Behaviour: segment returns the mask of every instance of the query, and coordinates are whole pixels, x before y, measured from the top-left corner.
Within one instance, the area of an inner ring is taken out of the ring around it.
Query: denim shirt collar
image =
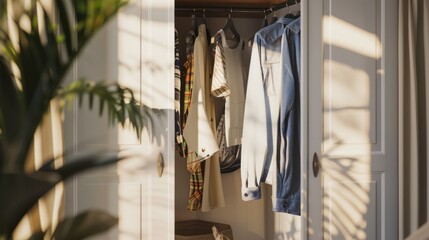
[[[295,20],[296,19],[291,18],[287,18],[284,17],[280,18],[275,22],[278,23],[283,24],[285,26],[289,25],[289,24]]]
[[[296,21],[295,19],[287,18],[281,18],[274,23],[262,29],[256,33],[257,39],[259,44],[263,46],[271,44],[283,35],[286,26],[288,26],[291,22]]]
[[[296,34],[298,34],[300,31],[300,27],[301,29],[300,24],[301,24],[300,21],[300,17],[298,17],[298,18],[294,20],[288,24],[287,24],[286,28],[289,29]]]

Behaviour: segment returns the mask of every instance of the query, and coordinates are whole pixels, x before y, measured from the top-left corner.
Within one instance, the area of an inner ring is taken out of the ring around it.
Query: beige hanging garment
[[[211,77],[213,62],[212,56],[209,51],[205,25],[201,24],[198,29],[199,33],[195,41],[194,50],[195,63],[194,74],[194,84],[190,109],[186,126],[183,134],[188,145],[188,154],[192,154],[197,158],[194,160],[205,160],[204,181],[202,205],[202,211],[208,211],[214,208],[225,206],[218,153],[219,147],[216,140],[215,133],[216,130],[214,106],[211,94]]]

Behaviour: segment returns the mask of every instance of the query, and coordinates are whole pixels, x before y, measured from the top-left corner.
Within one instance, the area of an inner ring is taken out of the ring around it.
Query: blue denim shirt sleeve
[[[282,40],[282,77],[284,94],[281,100],[281,105],[279,126],[278,151],[276,166],[277,178],[273,193],[275,192],[275,198],[273,195],[273,211],[291,213],[291,214],[300,215],[300,121],[300,28],[300,18],[287,25],[285,29]]]

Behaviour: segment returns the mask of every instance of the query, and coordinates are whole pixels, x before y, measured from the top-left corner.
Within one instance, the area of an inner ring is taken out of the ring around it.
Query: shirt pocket
[[[267,95],[272,96],[276,96],[278,91],[280,91],[281,90],[276,88],[278,88],[278,83],[275,81],[280,81],[280,79],[277,74],[279,74],[277,70],[280,65],[280,61],[276,62],[268,62],[265,64],[264,79],[264,83],[267,94]]]

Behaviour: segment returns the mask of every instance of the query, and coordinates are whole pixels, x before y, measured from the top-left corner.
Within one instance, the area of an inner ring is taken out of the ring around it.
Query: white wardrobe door
[[[335,0],[309,1],[305,4],[307,16],[305,24],[304,43],[308,51],[308,61],[304,61],[303,93],[308,95],[308,104],[303,106],[308,114],[303,117],[308,119],[308,128],[305,129],[304,144],[309,150],[303,154],[306,158],[303,181],[304,188],[308,185],[308,191],[303,195],[304,203],[303,225],[306,230],[303,236],[312,239],[398,239],[398,195],[397,116],[397,0]],[[316,177],[312,167],[319,170]]]
[[[142,139],[138,140],[131,128],[109,127],[107,123],[107,115],[99,118],[97,104],[92,112],[84,107],[66,115],[65,124],[65,137],[66,149],[72,149],[74,154],[79,154],[85,151],[123,150],[135,157],[123,161],[115,166],[96,170],[80,175],[68,183],[65,201],[67,214],[75,214],[88,209],[101,209],[119,217],[119,223],[116,228],[94,239],[174,239],[174,95],[174,0],[152,1],[132,0],[92,41],[78,60],[74,71],[71,76],[72,80],[80,79],[118,81],[121,85],[129,87],[144,104],[154,110],[144,120],[148,125],[142,133]],[[158,177],[157,164],[161,155],[165,166],[162,176]],[[87,101],[82,105],[87,107]]]

